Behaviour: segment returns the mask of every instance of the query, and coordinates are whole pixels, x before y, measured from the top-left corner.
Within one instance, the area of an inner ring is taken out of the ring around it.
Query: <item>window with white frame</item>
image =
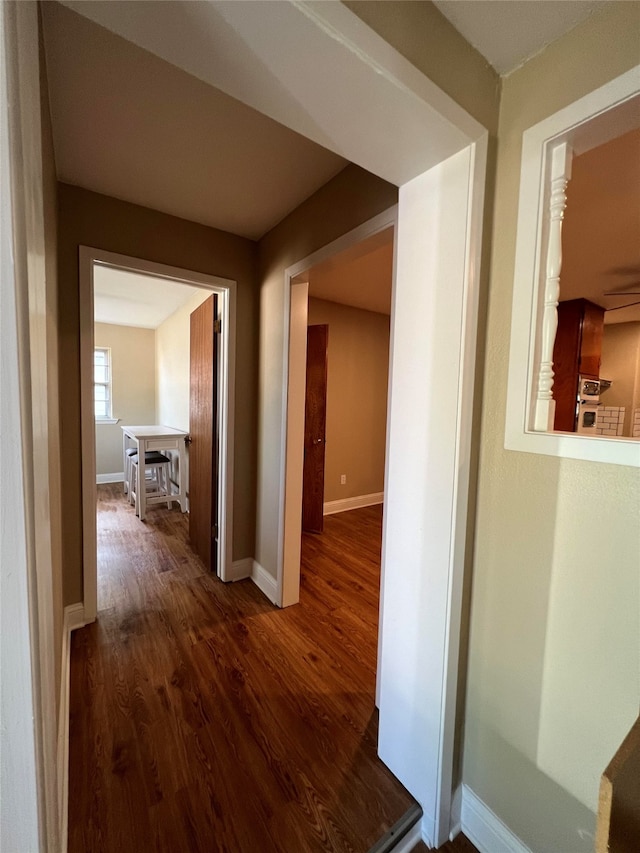
[[[561,237],[563,213],[566,202],[565,189],[570,178],[572,156],[586,152],[638,126],[640,98],[637,67],[615,79],[525,131],[523,136],[518,220],[505,436],[505,449],[570,458],[640,467],[640,445],[637,440],[597,435],[590,436],[554,430],[553,355],[558,319],[559,286],[562,266]]]
[[[107,420],[112,419],[112,390],[111,379],[112,375],[111,360],[111,350],[107,347],[94,347],[94,412],[96,421]]]

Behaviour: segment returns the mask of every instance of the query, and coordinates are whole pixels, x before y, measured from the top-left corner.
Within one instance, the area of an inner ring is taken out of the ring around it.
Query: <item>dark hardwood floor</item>
[[[304,536],[300,605],[282,610],[273,607],[250,580],[224,585],[206,572],[186,544],[187,519],[176,510],[155,509],[140,523],[118,486],[99,486],[99,620],[72,635],[69,838],[69,853],[118,853],[160,851],[171,853],[305,853],[309,851],[346,851],[365,853],[408,808],[413,800],[376,756],[377,716],[374,705],[381,509],[373,507],[327,518],[323,536]]]

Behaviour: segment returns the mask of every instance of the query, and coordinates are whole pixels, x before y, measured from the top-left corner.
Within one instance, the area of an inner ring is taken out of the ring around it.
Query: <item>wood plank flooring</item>
[[[250,580],[225,585],[206,572],[186,544],[187,519],[176,510],[153,508],[143,524],[123,497],[120,485],[99,486],[99,620],[72,635],[69,839],[69,853],[118,853],[160,851],[171,853],[314,853],[318,851],[365,853],[408,808],[413,800],[376,756],[377,716],[374,705],[381,509],[375,507],[328,517],[324,535],[303,537],[301,604],[281,611],[273,607]]]

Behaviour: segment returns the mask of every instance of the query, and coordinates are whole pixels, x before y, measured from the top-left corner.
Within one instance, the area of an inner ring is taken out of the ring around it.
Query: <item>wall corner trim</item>
[[[481,853],[531,853],[531,851],[487,805],[467,786],[463,784],[462,789],[461,816],[461,827],[463,832]]]
[[[323,515],[329,515],[360,508],[375,505],[382,504],[384,500],[384,492],[375,493],[327,502],[323,504]]]
[[[252,577],[253,567],[254,560],[250,557],[239,560],[233,562],[227,574],[227,580],[235,582],[236,581]]]
[[[275,605],[277,601],[277,580],[263,567],[257,561],[253,560],[252,562],[251,579],[266,597]]]
[[[70,682],[70,636],[72,631],[85,625],[84,604],[78,603],[64,608],[63,621],[61,655],[61,671],[57,742],[58,809],[58,816],[60,831],[60,847],[61,853],[67,853],[69,779],[68,775],[69,745]]]
[[[462,785],[458,785],[458,787],[454,789],[451,804],[450,832],[449,836],[449,840],[453,840],[462,830],[461,820],[462,804],[462,799],[463,789]]]

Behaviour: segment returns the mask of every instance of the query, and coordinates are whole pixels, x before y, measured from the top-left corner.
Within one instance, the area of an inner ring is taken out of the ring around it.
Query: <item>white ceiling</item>
[[[94,267],[94,322],[155,329],[197,293],[202,293],[202,289],[194,287],[178,282],[117,269],[97,264]]]
[[[57,3],[47,2],[42,5],[57,173],[59,180],[256,240],[345,166],[346,160],[182,70]]]
[[[434,0],[435,4],[454,26],[485,58],[500,75],[507,75],[550,44],[590,16],[596,9],[604,5],[608,0]]]

